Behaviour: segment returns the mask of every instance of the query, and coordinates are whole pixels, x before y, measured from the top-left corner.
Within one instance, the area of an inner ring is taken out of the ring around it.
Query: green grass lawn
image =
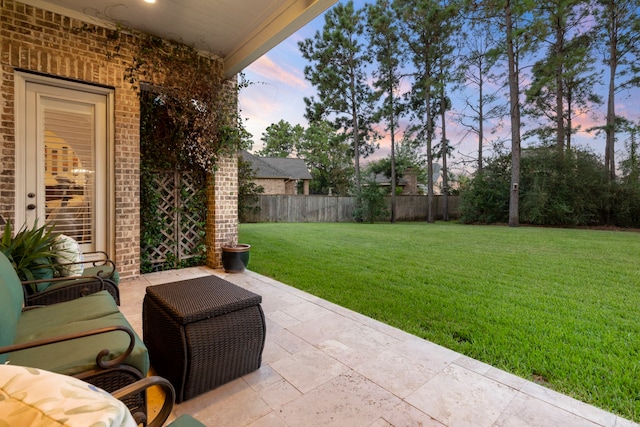
[[[636,421],[640,420],[640,233],[630,232],[491,226],[474,226],[451,223],[350,224],[336,223],[268,223],[240,225],[240,242],[252,244],[250,269],[474,358]]]

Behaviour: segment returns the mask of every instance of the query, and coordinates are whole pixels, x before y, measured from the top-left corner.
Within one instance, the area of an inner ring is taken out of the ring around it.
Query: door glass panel
[[[55,224],[55,231],[69,236],[84,244],[94,243],[94,226],[93,221],[95,210],[95,162],[94,141],[95,129],[93,109],[86,105],[79,106],[78,111],[66,109],[57,109],[54,102],[45,103],[43,111],[44,129],[45,211],[47,221]]]

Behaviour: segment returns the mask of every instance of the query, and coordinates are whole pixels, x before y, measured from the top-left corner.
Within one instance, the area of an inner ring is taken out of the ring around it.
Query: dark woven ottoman
[[[260,368],[266,333],[264,315],[261,306],[261,296],[246,290],[216,276],[207,276],[166,284],[147,287],[143,305],[143,339],[148,348],[151,364],[157,373],[170,381],[176,390],[176,402],[182,402]]]

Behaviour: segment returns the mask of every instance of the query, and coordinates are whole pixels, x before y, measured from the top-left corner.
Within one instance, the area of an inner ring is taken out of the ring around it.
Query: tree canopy
[[[521,177],[522,151],[532,157],[532,149],[555,148],[559,158],[544,157],[565,181],[580,184],[561,172],[565,155],[568,162],[589,157],[606,172],[609,180],[607,215],[599,215],[598,222],[612,219],[612,200],[618,200],[616,185],[636,185],[637,127],[626,125],[637,118],[617,116],[616,101],[640,84],[640,18],[640,0],[623,2],[574,0],[485,0],[370,0],[359,10],[351,0],[340,2],[324,15],[324,27],[298,44],[303,58],[309,61],[303,73],[317,94],[305,99],[308,129],[281,121],[270,126],[263,136],[264,147],[260,155],[301,157],[306,160],[316,181],[315,191],[323,193],[359,194],[362,160],[378,150],[378,137],[386,141],[390,175],[398,173],[398,140],[419,154],[429,196],[434,195],[434,161],[441,161],[444,194],[449,194],[451,169],[466,177],[466,187],[494,182],[481,177],[486,166],[494,167],[497,159],[508,155],[509,186],[494,189],[509,201],[506,222],[516,227],[524,211],[519,203],[532,204],[532,186],[542,182]],[[460,156],[459,146],[473,140],[477,149],[474,155]],[[337,161],[329,168],[328,149]],[[526,222],[541,216],[524,215]],[[584,135],[591,130],[591,143]],[[596,154],[604,144],[603,156]],[[606,112],[601,111],[606,97]]]

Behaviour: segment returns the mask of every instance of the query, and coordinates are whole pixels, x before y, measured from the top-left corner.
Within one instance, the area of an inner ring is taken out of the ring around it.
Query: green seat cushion
[[[0,346],[4,346],[13,344],[16,338],[18,321],[20,317],[24,300],[24,293],[22,285],[18,276],[10,262],[4,254],[0,252]],[[0,354],[0,363],[4,363],[7,359],[7,354]]]
[[[110,294],[106,291],[101,291],[82,298],[30,310],[23,312],[18,327],[18,339],[22,342],[26,342],[44,338],[47,335],[50,328],[64,327],[75,322],[97,319],[113,314],[119,313],[119,310]]]
[[[40,339],[50,338],[71,333],[82,332],[117,325],[133,328],[118,310],[112,298],[105,290],[82,298],[24,312],[18,327],[16,343],[22,343]],[[101,349],[109,349],[111,353],[110,358],[117,357],[125,351],[129,342],[129,336],[121,330],[107,333],[10,353],[8,359],[13,364],[38,368],[67,375],[72,375],[94,369],[96,356]],[[134,350],[124,363],[137,369],[144,375],[148,374],[149,366],[148,352],[143,342],[136,334],[136,342]]]

